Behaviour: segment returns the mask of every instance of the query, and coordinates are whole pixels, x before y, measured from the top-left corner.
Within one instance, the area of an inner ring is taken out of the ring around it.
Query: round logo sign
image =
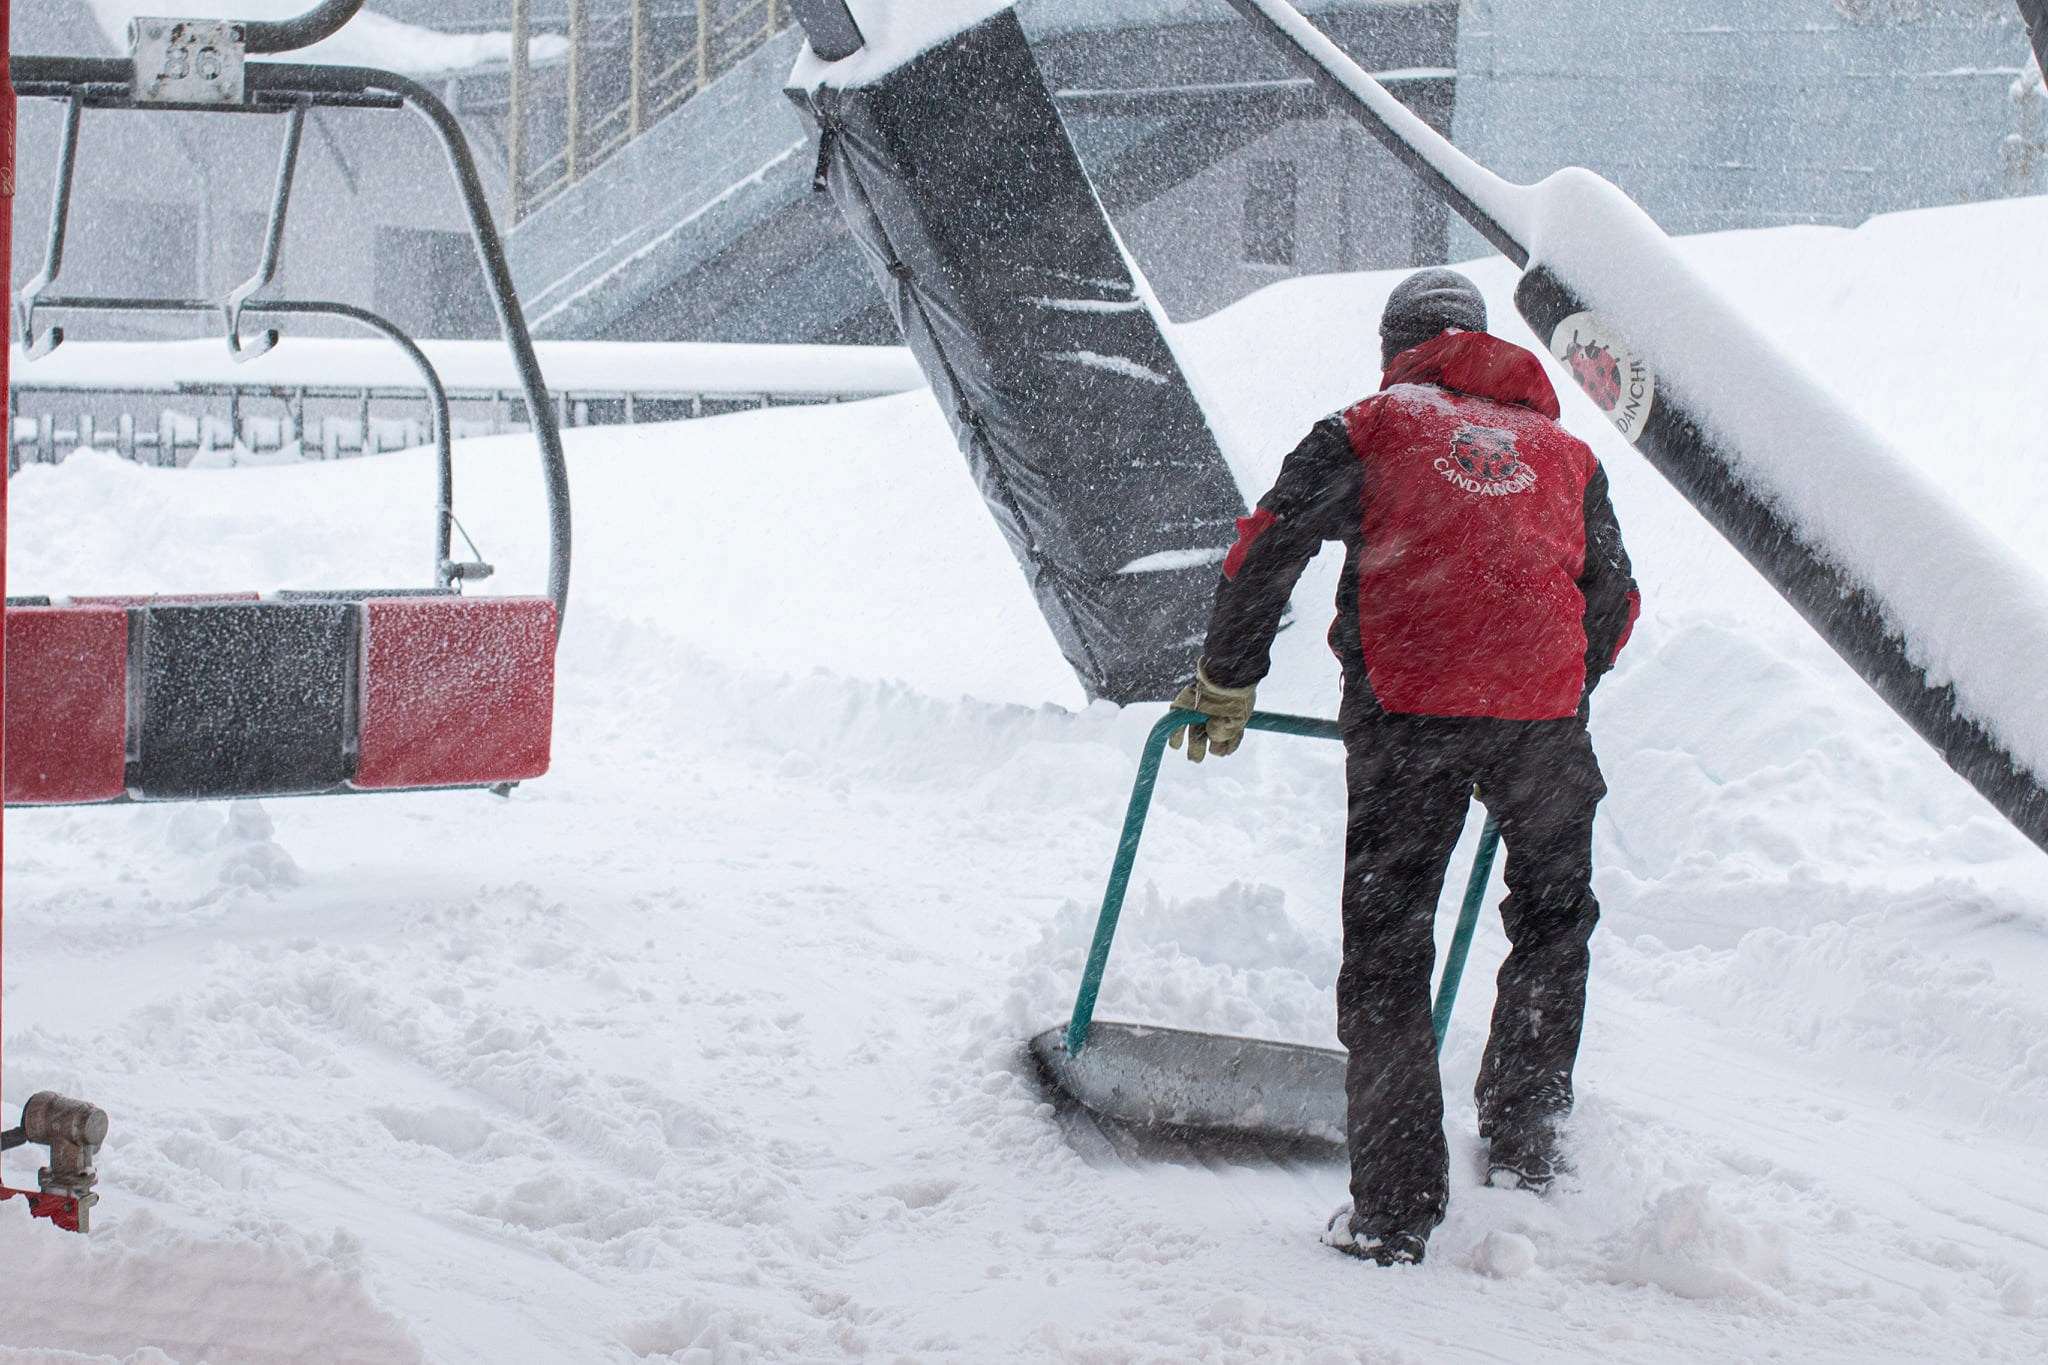
[[[1578,312],[1564,319],[1554,330],[1549,344],[1553,355],[1566,367],[1575,381],[1631,443],[1640,437],[1652,410],[1655,394],[1654,373],[1629,347],[1593,312]]]

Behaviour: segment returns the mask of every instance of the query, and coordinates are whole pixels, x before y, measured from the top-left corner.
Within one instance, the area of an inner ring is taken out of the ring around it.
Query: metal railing
[[[512,45],[506,113],[510,220],[515,223],[581,179],[792,22],[785,0],[566,0],[567,56],[560,70],[560,105],[548,98],[555,73],[537,68],[532,60],[533,0],[511,0]]]
[[[11,472],[33,464],[58,464],[74,450],[95,448],[150,467],[181,467],[201,455],[238,449],[258,457],[293,452],[303,459],[339,459],[418,447],[434,441],[434,396],[421,387],[338,382],[325,384],[182,382],[167,388],[111,382],[105,386],[40,385],[16,381],[9,394]],[[685,420],[774,407],[837,403],[875,396],[872,390],[767,392],[678,384],[656,388],[556,389],[550,395],[558,427],[566,428]],[[524,433],[532,430],[524,395],[516,388],[451,386],[444,391],[454,438]]]

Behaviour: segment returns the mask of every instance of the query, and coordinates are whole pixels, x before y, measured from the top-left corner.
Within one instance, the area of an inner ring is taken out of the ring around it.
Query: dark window
[[[1254,264],[1292,266],[1296,260],[1297,198],[1298,189],[1296,164],[1286,160],[1261,160],[1251,163],[1247,184],[1243,228],[1243,259]]]
[[[379,226],[375,246],[376,266],[375,309],[415,336],[439,338],[485,338],[497,336],[495,317],[472,242],[466,233]]]

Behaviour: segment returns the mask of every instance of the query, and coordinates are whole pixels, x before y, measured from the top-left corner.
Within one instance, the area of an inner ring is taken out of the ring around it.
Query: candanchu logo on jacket
[[[1465,423],[1453,434],[1450,454],[1438,456],[1432,464],[1444,479],[1468,493],[1486,496],[1507,496],[1530,491],[1537,482],[1536,472],[1520,460],[1513,431]]]

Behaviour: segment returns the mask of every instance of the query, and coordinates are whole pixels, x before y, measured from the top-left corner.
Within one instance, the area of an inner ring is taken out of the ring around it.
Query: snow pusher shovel
[[[1030,1041],[1031,1051],[1052,1087],[1119,1131],[1251,1149],[1324,1147],[1345,1141],[1344,1053],[1339,1050],[1187,1030],[1094,1019],[1094,1009],[1168,738],[1178,729],[1208,719],[1198,712],[1174,709],[1153,725],[1145,744],[1075,1006],[1067,1026],[1048,1029]],[[1433,1017],[1439,1048],[1446,1030],[1499,843],[1498,829],[1488,816],[1437,989]],[[1276,713],[1253,713],[1248,729],[1338,741],[1342,734],[1334,721]]]

